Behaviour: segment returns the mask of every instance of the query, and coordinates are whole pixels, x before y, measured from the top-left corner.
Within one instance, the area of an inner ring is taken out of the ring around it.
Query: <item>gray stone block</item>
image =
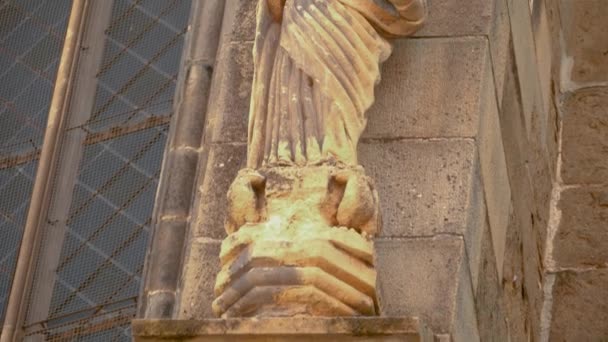
[[[451,334],[456,341],[478,341],[477,321],[475,316],[474,301],[467,264],[463,238],[454,236],[442,236],[431,238],[377,240],[375,244],[376,250],[376,261],[378,272],[378,286],[380,311],[382,315],[419,315],[436,333]]]
[[[486,210],[476,146],[473,140],[459,139],[447,140],[408,140],[379,143],[362,144],[359,149],[360,161],[368,174],[375,180],[380,199],[383,224],[382,237],[410,237],[433,236],[439,234],[455,234],[464,236],[472,276],[475,287],[480,263],[481,238],[486,221]]]
[[[209,106],[208,113],[208,122],[212,131],[212,143],[235,142],[247,142],[248,117],[251,92],[251,86],[253,78],[253,59],[252,55],[253,43],[230,43],[225,45],[220,53],[219,61],[215,71],[214,92],[211,96],[212,101]]]
[[[195,239],[191,241],[188,251],[184,260],[184,268],[181,280],[181,290],[179,293],[179,307],[177,319],[194,319],[211,318],[215,317],[212,311],[211,304],[215,298],[213,289],[215,284],[215,277],[219,273],[220,267],[219,257],[220,251],[220,242],[210,242],[200,241]]]
[[[553,301],[552,320],[549,341],[604,341],[608,335],[608,271],[606,268],[578,273],[574,272],[558,272],[553,291]]]
[[[186,217],[189,215],[194,191],[193,191],[199,155],[197,151],[190,149],[183,148],[183,149],[168,150],[167,160],[162,171],[168,173],[163,185],[157,206],[157,210],[161,216],[171,215],[172,216]]]
[[[561,212],[561,221],[553,243],[553,257],[558,268],[571,268],[604,267],[608,262],[608,187],[581,187],[583,188],[567,189],[562,192],[558,207]]]
[[[479,37],[461,38],[412,39],[395,41],[393,54],[382,67],[382,81],[376,89],[376,102],[368,113],[369,123],[364,135],[365,138],[441,137],[476,137],[479,128],[480,106],[483,79],[492,75],[484,75],[485,65],[490,62],[486,39]]]
[[[146,300],[146,310],[145,315],[146,319],[168,319],[172,318],[173,312],[175,305],[175,292],[155,292],[147,295]]]
[[[212,72],[208,65],[202,64],[186,65],[185,78],[180,91],[184,93],[178,96],[179,102],[176,106],[176,114],[173,119],[170,145],[174,147],[186,147],[199,148],[202,138],[206,116],[204,113],[206,111],[211,80]]]
[[[255,39],[256,13],[257,0],[229,0],[227,3],[225,21],[223,30],[223,34],[228,41],[235,42],[253,41]],[[214,0],[217,1],[228,1],[226,0]]]
[[[241,168],[245,167],[246,161],[246,145],[242,144],[235,145],[229,144],[223,145],[215,145],[211,147],[205,169],[197,195],[197,202],[195,206],[197,211],[194,215],[192,233],[193,237],[208,237],[216,239],[223,239],[226,235],[224,228],[224,222],[226,217],[227,197],[227,193],[230,186]]]
[[[567,97],[564,106],[562,145],[562,179],[567,184],[604,184],[608,178],[608,160],[606,152],[608,148],[608,134],[606,134],[606,117],[608,105],[608,87],[596,87],[580,90]]]
[[[368,173],[375,181],[379,194],[382,209],[383,227],[382,237],[429,236],[444,233],[465,235],[468,224],[469,211],[479,209],[473,208],[471,203],[475,171],[478,166],[475,142],[471,140],[455,139],[429,141],[419,140],[407,140],[382,143],[371,143],[361,144],[359,148],[360,161]]]
[[[154,234],[154,242],[148,257],[148,264],[146,289],[153,291],[175,291],[178,285],[178,281],[180,270],[177,266],[181,264],[183,246],[186,234],[187,224],[186,220],[178,220],[162,221],[156,223]]]
[[[479,35],[488,34],[491,28],[496,0],[470,0],[466,1],[458,0],[428,0],[429,17],[423,29],[417,33],[417,36],[452,36]]]

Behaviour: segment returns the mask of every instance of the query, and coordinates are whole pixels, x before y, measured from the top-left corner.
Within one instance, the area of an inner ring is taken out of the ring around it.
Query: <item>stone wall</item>
[[[429,0],[429,24],[414,37],[396,41],[393,55],[384,66],[375,104],[369,112],[369,124],[359,148],[361,162],[378,185],[384,222],[383,234],[376,240],[378,279],[381,314],[397,316],[420,316],[441,339],[461,341],[490,340],[507,341],[540,340],[548,305],[547,285],[555,275],[545,272],[544,257],[551,248],[546,244],[551,217],[552,191],[559,178],[555,170],[558,157],[558,120],[554,97],[554,86],[559,63],[554,62],[555,41],[559,31],[559,13],[554,1],[535,0],[531,9],[528,0]],[[225,235],[223,227],[228,186],[245,163],[248,109],[253,69],[251,52],[253,46],[256,0],[226,0],[222,32],[213,74],[202,143],[198,149],[198,172],[194,195],[188,216],[188,230],[180,273],[176,307],[171,317],[182,319],[212,318],[213,285],[219,266],[219,246]],[[599,192],[599,207],[603,197]]]
[[[553,195],[551,220],[545,257],[547,277],[545,285],[546,299],[543,315],[543,340],[604,340],[608,334],[608,205],[608,90],[608,8],[602,0],[556,0],[556,41],[562,42],[554,54],[560,59],[559,82],[556,86],[556,100],[560,122],[558,174]]]

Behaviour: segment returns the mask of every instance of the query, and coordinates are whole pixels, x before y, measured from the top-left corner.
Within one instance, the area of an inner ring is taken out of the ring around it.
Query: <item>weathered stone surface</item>
[[[505,308],[502,287],[502,282],[499,283],[492,241],[488,224],[486,226],[483,237],[481,256],[481,265],[477,282],[478,286],[474,287],[475,295],[475,306],[481,341],[505,341],[509,340],[509,335],[507,321],[512,318],[507,315]]]
[[[184,259],[184,268],[181,281],[180,304],[176,317],[179,319],[198,319],[216,317],[212,311],[212,303],[214,299],[214,289],[215,277],[218,273],[220,269],[220,263],[219,259],[220,249],[220,242],[207,241],[197,239],[189,241],[191,242]]]
[[[247,132],[249,108],[251,93],[251,84],[253,77],[253,59],[252,55],[253,43],[247,42],[226,43],[221,49],[215,72],[214,87],[214,93],[211,98],[208,114],[208,124],[212,129],[212,143],[233,142],[247,142]]]
[[[181,72],[185,74],[182,88],[176,97],[176,101],[180,101],[176,105],[176,112],[185,113],[178,116],[173,117],[172,127],[169,144],[174,147],[191,147],[196,149],[200,146],[202,139],[202,133],[204,129],[204,123],[206,116],[200,114],[205,112],[207,108],[208,96],[210,89],[212,70],[208,64],[211,61],[203,61],[184,66],[185,70]],[[213,32],[209,32],[210,37]]]
[[[608,335],[608,270],[604,269],[588,271],[578,273],[574,272],[558,272],[553,291],[553,304],[551,328],[549,341],[603,341]]]
[[[508,0],[509,11],[511,19],[512,38],[518,77],[522,100],[524,120],[526,131],[531,137],[532,117],[535,113],[545,115],[545,110],[543,104],[538,75],[538,69],[537,60],[535,52],[535,46],[529,2],[517,0]],[[547,120],[541,120],[543,123]]]
[[[359,149],[361,161],[372,178],[383,180],[377,184],[382,212],[383,227],[381,237],[409,237],[432,236],[443,233],[450,234],[458,234],[464,236],[470,268],[475,286],[480,262],[481,239],[486,216],[486,210],[479,165],[475,144],[472,140],[460,139],[447,140],[405,140],[382,143],[378,142],[362,144]]]
[[[376,241],[378,280],[378,290],[380,310],[383,315],[415,315],[423,318],[436,333],[447,333],[452,335],[455,341],[479,341],[474,304],[463,239],[455,236],[440,236],[431,238],[393,239],[389,240],[381,239]]]
[[[604,184],[608,178],[608,160],[606,152],[608,148],[608,104],[608,87],[596,87],[577,91],[566,99],[564,106],[562,154],[562,179],[567,184]]]
[[[547,110],[553,106],[552,101],[553,81],[555,69],[553,63],[561,58],[558,53],[559,46],[557,37],[552,36],[551,25],[558,25],[551,21],[556,19],[549,16],[557,2],[547,1],[534,1],[531,15],[532,23],[532,29],[534,38],[537,67],[541,93],[543,102],[543,107]]]
[[[176,301],[176,296],[175,292],[160,292],[159,291],[152,293],[148,293],[145,299],[146,303],[146,308],[145,317],[148,319],[168,319],[172,318],[175,305]]]
[[[592,84],[600,82],[608,82],[608,39],[608,26],[605,21],[608,16],[608,8],[603,0],[560,0],[560,9],[566,53],[570,69],[569,73],[572,81],[581,84],[587,83]]]
[[[511,192],[500,125],[493,80],[491,76],[490,65],[485,64],[485,78],[481,80],[482,91],[480,95],[480,125],[478,139],[480,166],[489,219],[499,278],[502,278],[502,267],[504,259],[506,235],[511,197]]]
[[[371,177],[383,180],[377,184],[381,205],[383,224],[382,236],[387,237],[422,236],[431,236],[441,233],[465,234],[468,222],[469,210],[474,210],[471,206],[471,193],[473,189],[473,178],[477,164],[475,142],[471,140],[449,139],[432,141],[422,140],[406,140],[381,143],[377,142],[361,144],[359,150],[361,162]]]
[[[430,15],[423,29],[416,34],[421,37],[432,36],[459,36],[488,34],[491,30],[495,5],[496,0],[470,0],[465,2],[458,0],[428,0],[428,6]]]
[[[153,274],[155,276],[150,276],[146,284],[146,289],[153,289],[156,291],[174,291],[177,287],[180,271],[175,265],[179,265],[181,262],[183,243],[185,239],[187,228],[187,223],[185,219],[181,220],[161,220],[156,225],[154,245],[152,247],[148,257],[149,274]]]
[[[228,37],[231,42],[243,42],[255,40],[256,12],[257,1],[251,0],[230,0],[227,4],[226,12],[228,16],[226,19],[224,29],[224,34]]]
[[[553,243],[553,257],[558,268],[601,267],[608,264],[608,187],[584,187],[573,189],[567,189],[562,192],[558,207],[561,212],[561,221]]]
[[[433,338],[431,331],[417,318],[401,318],[393,317],[371,318],[314,318],[299,317],[295,318],[272,318],[209,320],[135,320],[132,325],[132,330],[136,341],[200,341],[221,342],[244,341],[253,342],[274,341],[279,342],[304,341],[325,341],[330,342],[337,341],[398,342],[432,342]]]
[[[377,233],[378,225],[377,195],[373,189],[373,184],[360,167],[320,165],[303,167],[277,167],[241,170],[229,191],[228,218],[226,228],[230,234],[223,242],[220,257],[222,268],[217,276],[213,309],[220,317],[259,317],[308,315],[321,316],[376,315],[375,292],[376,274],[373,264],[373,247],[370,237]]]
[[[160,196],[161,200],[159,203],[159,211],[163,216],[166,215],[184,217],[188,216],[194,192],[192,191],[196,177],[197,164],[199,160],[199,154],[195,150],[184,148],[169,150],[167,164],[172,166],[166,181],[166,185],[161,189],[165,191]]]
[[[267,235],[266,239],[259,237],[252,242],[243,246],[240,253],[230,258],[231,251],[223,251],[221,258],[223,266],[217,278],[215,292],[218,297],[214,304],[214,311],[223,317],[276,316],[314,315],[327,316],[368,315],[375,315],[375,270],[369,264],[353,255],[349,250],[350,241],[342,238],[342,242],[347,244],[345,249],[338,249],[332,241],[312,236],[303,240],[298,239],[284,240]],[[313,297],[318,297],[313,301],[307,300]],[[356,241],[357,236],[349,236]],[[368,248],[370,253],[372,248],[370,243]]]
[[[376,104],[370,108],[368,125],[363,138],[395,138],[414,137],[418,138],[441,137],[476,137],[479,128],[480,106],[483,79],[492,75],[483,75],[487,70],[484,65],[489,62],[489,57],[486,38],[478,37],[446,38],[400,40],[395,42],[393,56],[382,66],[382,81],[377,88]]]
[[[495,88],[497,91],[497,101],[499,108],[502,104],[502,92],[500,91],[503,87],[505,81],[505,77],[509,67],[508,63],[511,52],[512,54],[511,35],[511,26],[507,2],[509,0],[494,0],[495,4],[491,31],[488,36],[493,74],[494,76]]]
[[[503,278],[499,280],[501,284],[501,289],[505,307],[505,313],[508,318],[507,324],[508,328],[508,334],[512,341],[525,341],[528,337],[528,331],[530,324],[526,323],[529,317],[527,317],[528,307],[526,290],[524,287],[524,267],[528,266],[524,261],[523,251],[522,230],[527,229],[527,226],[522,227],[513,211],[510,217],[508,229],[505,259],[503,267]]]
[[[195,207],[199,210],[194,217],[195,221],[193,232],[193,237],[208,237],[216,239],[220,239],[226,236],[224,228],[224,223],[226,218],[227,200],[226,195],[231,184],[238,172],[246,163],[246,145],[221,144],[212,146],[207,159],[207,165],[202,182],[199,186],[198,201]]]

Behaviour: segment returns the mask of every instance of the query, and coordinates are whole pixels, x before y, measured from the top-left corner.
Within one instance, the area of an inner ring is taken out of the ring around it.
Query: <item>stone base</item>
[[[175,320],[134,320],[132,324],[132,331],[135,341],[205,341],[209,342],[256,341],[288,342],[311,341],[319,342],[342,341],[393,341],[420,342],[433,341],[433,336],[431,332],[418,318],[356,317],[339,317],[331,318],[309,317],[297,317],[295,318],[271,318],[257,319],[253,318],[237,319]]]

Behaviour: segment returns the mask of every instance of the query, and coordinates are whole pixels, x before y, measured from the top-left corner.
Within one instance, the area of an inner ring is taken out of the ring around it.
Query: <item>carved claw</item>
[[[228,194],[228,208],[227,221],[225,227],[228,234],[234,233],[242,226],[247,223],[258,223],[264,218],[264,202],[265,184],[266,180],[264,176],[253,170],[249,169],[245,169],[240,171],[238,175],[230,187]]]
[[[360,173],[352,170],[341,170],[333,177],[337,183],[344,185],[344,193],[337,211],[337,220],[339,225],[355,229],[359,231],[374,236],[378,231],[378,198],[368,178]]]

